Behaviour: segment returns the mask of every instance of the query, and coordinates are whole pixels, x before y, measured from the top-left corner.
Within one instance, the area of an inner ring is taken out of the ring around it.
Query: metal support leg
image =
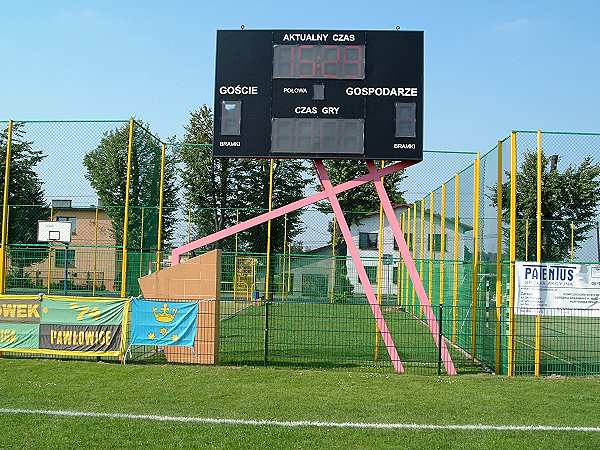
[[[315,165],[317,173],[324,190],[332,206],[338,225],[339,226],[358,273],[358,275],[364,289],[373,314],[394,368],[397,373],[404,373],[404,368],[401,362],[396,348],[381,311],[371,284],[361,260],[356,245],[353,240],[351,233],[340,205],[328,176],[327,170],[321,160],[316,160]]]
[[[179,264],[182,253],[183,254],[207,245],[268,221],[285,215],[286,214],[310,205],[327,198],[327,194],[322,191],[266,213],[261,214],[253,218],[237,224],[181,246],[173,250],[171,260],[173,265]],[[367,174],[333,187],[334,194],[338,194],[373,181],[373,179],[393,173],[413,165],[415,161],[401,161],[377,171],[377,175]]]
[[[374,183],[388,221],[391,227],[394,236],[404,260],[412,282],[416,289],[417,296],[424,311],[427,322],[434,340],[437,346],[438,332],[438,324],[425,291],[422,283],[417,272],[415,264],[409,251],[406,243],[402,235],[398,221],[394,214],[393,208],[383,184],[380,179],[374,179]],[[456,370],[447,348],[444,339],[441,343],[442,358],[448,375],[456,375]],[[367,165],[370,173],[373,174],[378,171],[372,161],[367,161]]]

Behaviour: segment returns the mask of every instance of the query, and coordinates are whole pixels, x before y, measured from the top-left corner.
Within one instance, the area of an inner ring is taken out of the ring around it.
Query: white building
[[[359,249],[359,253],[373,287],[377,291],[377,277],[379,226],[379,214],[375,213],[363,219],[360,223],[350,227],[353,240]],[[427,207],[424,212],[423,229],[423,241],[421,239],[421,213],[420,204],[417,204],[416,242],[414,236],[415,225],[412,220],[413,212],[413,205],[395,205],[394,210],[396,217],[400,218],[404,212],[404,234],[406,240],[408,231],[409,247],[419,269],[420,259],[429,261],[430,257],[430,211]],[[396,295],[398,287],[397,281],[397,269],[400,256],[392,231],[384,216],[383,239],[383,264],[381,294],[386,295]],[[458,234],[458,251],[456,259],[461,261],[471,259],[473,241],[472,234],[472,226],[459,221]],[[454,260],[454,217],[447,217],[445,221],[445,245],[444,260]],[[440,260],[441,231],[441,216],[434,212],[433,219],[433,250],[431,254],[431,259]],[[354,288],[354,293],[360,294],[364,292],[353,262],[349,257],[347,264],[348,268],[348,277]],[[410,208],[411,214],[410,231],[406,222],[406,213]],[[421,246],[423,242],[423,254],[421,254]],[[413,248],[416,243],[416,255]]]
[[[338,256],[334,270],[331,245],[329,244],[309,251],[312,257],[292,258],[291,283],[294,297],[318,298],[333,298],[348,290],[340,284],[348,283],[354,295],[365,294],[355,266],[348,252],[346,262],[346,270],[340,270],[342,263]],[[359,253],[373,287],[377,293],[378,242],[379,224],[379,214],[375,213],[364,218],[361,222],[350,227],[353,241],[359,249]],[[383,264],[381,294],[387,296],[396,295],[398,290],[397,269],[400,256],[389,224],[384,219],[383,238]],[[457,261],[470,260],[472,252],[472,226],[459,222]],[[445,260],[454,260],[454,220],[452,216],[445,221]],[[433,246],[432,259],[440,260],[440,232],[441,216],[434,213]],[[423,225],[424,235],[424,247],[423,260],[429,260],[429,220],[430,216],[429,209],[425,209]],[[417,204],[417,236],[416,243],[417,253],[415,258],[418,270],[421,257],[421,215],[420,204]],[[413,213],[413,205],[395,205],[394,210],[396,217],[407,216],[406,211],[410,208]],[[414,225],[411,221],[409,246],[412,254],[415,241],[413,237]],[[408,228],[405,222],[404,229]]]

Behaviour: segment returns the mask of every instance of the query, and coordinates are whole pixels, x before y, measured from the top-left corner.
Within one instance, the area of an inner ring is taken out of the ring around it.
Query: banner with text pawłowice
[[[41,299],[37,297],[1,297],[0,302],[0,352],[18,352],[44,354],[96,356],[117,356],[122,353],[124,340],[124,323],[128,301],[121,299],[100,300],[96,299],[48,297]]]

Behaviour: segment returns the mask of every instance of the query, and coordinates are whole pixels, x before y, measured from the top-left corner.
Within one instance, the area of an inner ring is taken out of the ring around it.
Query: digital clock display
[[[358,119],[281,118],[280,118],[272,118],[272,151],[276,153],[305,154],[319,154],[328,153],[362,155],[364,151],[364,119]]]
[[[357,45],[274,45],[273,78],[298,79],[365,79],[365,46]]]

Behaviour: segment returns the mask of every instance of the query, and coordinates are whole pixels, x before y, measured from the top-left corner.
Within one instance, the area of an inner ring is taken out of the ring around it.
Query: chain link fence
[[[161,168],[170,164],[162,157],[164,145],[144,124],[132,121],[12,121],[10,134],[11,152],[6,208],[7,224],[4,239],[5,261],[3,290],[8,293],[27,293],[38,292],[106,296],[122,296],[137,293],[137,277],[156,270],[158,253],[161,180]],[[39,242],[37,224],[41,221],[71,222],[71,242]],[[9,137],[8,125],[2,133],[2,155],[5,162]],[[171,232],[172,224],[168,213],[162,219],[166,238]]]
[[[540,234],[542,261],[597,263],[600,259],[598,202],[594,196],[593,166],[600,156],[600,134],[515,132],[484,153],[427,151],[422,163],[408,170],[400,185],[406,202],[394,206],[403,234],[442,330],[438,338],[446,341],[459,372],[487,370],[503,374],[590,374],[600,372],[600,322],[590,314],[570,315],[568,311],[556,310],[542,320],[513,313],[514,261],[536,261]],[[3,292],[8,295],[38,293],[90,296],[126,296],[139,294],[137,279],[168,265],[170,250],[218,229],[213,217],[223,217],[223,223],[235,224],[265,212],[259,208],[187,208],[181,185],[182,164],[178,156],[184,147],[196,151],[210,151],[210,146],[165,143],[144,124],[135,120],[82,122],[0,122],[0,156],[5,163],[10,139],[9,189],[4,189],[5,169],[0,184],[7,196],[3,211],[2,258]],[[355,267],[340,241],[331,211],[314,205],[299,211],[298,221],[286,216],[272,221],[272,247],[266,256],[266,223],[255,235],[244,231],[222,243],[221,298],[221,363],[338,367],[392,367],[377,337],[377,330]],[[371,211],[345,211],[347,217],[362,217],[351,223],[351,230],[402,359],[412,373],[437,373],[441,360],[405,265],[386,220],[379,226],[379,210]],[[70,244],[38,242],[37,221],[70,221],[73,235]],[[537,148],[541,148],[541,217],[537,209]],[[584,189],[574,190],[576,180],[588,180]],[[146,348],[138,360],[157,352]],[[517,179],[514,191],[511,204],[511,178]]]

